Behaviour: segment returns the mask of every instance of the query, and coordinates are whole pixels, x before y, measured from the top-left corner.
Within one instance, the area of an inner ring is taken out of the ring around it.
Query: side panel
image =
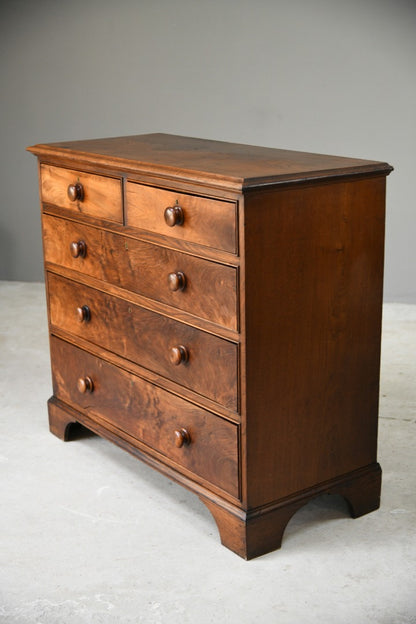
[[[383,271],[385,177],[377,177],[361,180],[296,187],[260,193],[247,193],[245,200],[245,255],[246,306],[245,315],[246,355],[247,496],[249,508],[265,504],[367,465],[376,460]]]

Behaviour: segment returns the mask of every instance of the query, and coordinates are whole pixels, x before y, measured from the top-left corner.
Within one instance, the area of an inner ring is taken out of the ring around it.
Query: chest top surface
[[[33,145],[28,150],[38,155],[44,160],[59,159],[69,162],[74,161],[101,166],[112,166],[123,170],[150,173],[176,178],[181,177],[196,181],[213,180],[242,189],[286,182],[303,181],[325,177],[345,177],[360,175],[388,174],[392,169],[387,163],[382,162],[247,145],[158,133],[139,135]]]

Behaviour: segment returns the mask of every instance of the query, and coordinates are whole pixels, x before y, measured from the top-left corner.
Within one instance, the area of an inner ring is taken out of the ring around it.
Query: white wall
[[[388,161],[396,168],[388,180],[388,204],[385,285],[386,301],[416,301],[416,264],[413,251],[416,241],[416,213],[412,186],[415,175],[416,112],[416,1],[398,0],[3,0],[0,19],[1,138],[0,279],[35,280],[43,279],[36,160],[23,149],[32,143],[161,131],[193,136]]]

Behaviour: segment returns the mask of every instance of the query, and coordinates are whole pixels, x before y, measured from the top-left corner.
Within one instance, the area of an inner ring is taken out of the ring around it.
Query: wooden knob
[[[86,305],[84,305],[77,308],[77,315],[80,322],[89,322],[91,318],[91,313],[90,308]]]
[[[170,207],[166,208],[164,213],[164,217],[166,224],[170,227],[177,225],[182,225],[184,221],[184,216],[182,208],[179,206]]]
[[[174,292],[184,290],[186,283],[186,278],[183,272],[177,271],[179,272],[170,273],[168,276],[168,281],[169,289]]]
[[[180,428],[182,429],[175,430],[174,434],[175,436],[175,443],[176,447],[180,448],[185,445],[189,445],[191,442],[191,438],[189,432],[184,428]]]
[[[71,255],[75,258],[82,257],[80,258],[85,258],[87,249],[86,243],[84,241],[80,240],[81,241],[74,241],[70,243],[70,249]]]
[[[70,184],[68,187],[67,192],[68,198],[72,201],[82,201],[84,197],[84,192],[83,187],[81,183],[76,183],[74,184]]]
[[[91,393],[93,392],[94,388],[93,380],[88,376],[86,376],[86,377],[78,379],[77,384],[78,391],[83,394],[88,392]]]
[[[182,363],[186,363],[189,359],[189,353],[186,347],[180,345],[171,348],[170,353],[170,360],[173,365],[178,365]]]

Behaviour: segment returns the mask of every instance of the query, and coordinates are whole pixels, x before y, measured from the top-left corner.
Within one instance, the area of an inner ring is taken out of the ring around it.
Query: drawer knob
[[[177,206],[165,208],[164,217],[166,224],[170,227],[177,225],[182,225],[184,221],[184,215],[183,211],[181,207],[176,205]]]
[[[170,273],[168,276],[168,281],[169,289],[174,292],[177,291],[181,291],[185,289],[186,283],[186,278],[183,272],[177,271],[179,272]]]
[[[186,363],[189,359],[189,353],[186,347],[180,345],[171,348],[170,353],[170,360],[173,365],[178,365],[182,363]]]
[[[84,192],[83,185],[80,183],[74,183],[76,184],[71,184],[68,186],[67,193],[69,199],[74,202],[75,200],[83,201],[84,196]]]
[[[174,434],[175,436],[175,446],[179,448],[183,447],[185,445],[189,445],[191,442],[191,438],[189,432],[184,428],[180,428],[182,429],[175,430]]]
[[[78,379],[77,384],[78,391],[83,394],[87,393],[92,393],[94,389],[94,386],[93,381],[90,376],[86,376],[86,377]]]
[[[79,241],[74,241],[70,243],[70,250],[72,257],[76,258],[81,257],[81,258],[85,258],[87,250],[87,247],[85,242],[81,240]]]
[[[84,305],[77,308],[77,315],[80,322],[89,322],[91,319],[91,312],[89,306],[85,305]]]

